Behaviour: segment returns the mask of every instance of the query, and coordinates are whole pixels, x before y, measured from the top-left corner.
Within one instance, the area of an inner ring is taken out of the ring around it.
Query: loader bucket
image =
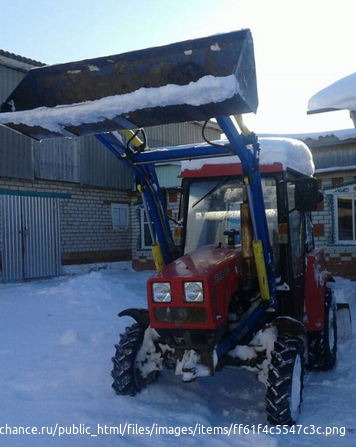
[[[204,121],[212,117],[233,115],[251,112],[256,112],[258,103],[253,45],[250,30],[243,30],[117,55],[32,69],[0,108],[0,123],[19,132],[39,140],[49,138],[75,136],[189,121]]]

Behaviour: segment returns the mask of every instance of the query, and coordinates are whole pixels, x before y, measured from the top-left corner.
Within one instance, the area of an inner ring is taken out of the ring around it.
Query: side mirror
[[[304,212],[311,212],[316,210],[318,206],[319,202],[323,201],[323,195],[318,189],[318,184],[316,178],[303,177],[305,178],[298,179],[295,184],[295,209]]]

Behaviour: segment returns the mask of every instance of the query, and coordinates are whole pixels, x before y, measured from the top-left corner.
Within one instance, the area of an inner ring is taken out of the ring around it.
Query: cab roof
[[[259,139],[261,147],[260,156],[260,169],[261,173],[266,173],[281,172],[289,168],[304,175],[311,176],[314,174],[314,165],[311,152],[306,144],[298,140],[287,138],[277,138],[269,137]],[[228,156],[224,157],[203,159],[181,162],[181,178],[200,177],[222,175],[232,175],[242,173],[241,162],[237,156]]]

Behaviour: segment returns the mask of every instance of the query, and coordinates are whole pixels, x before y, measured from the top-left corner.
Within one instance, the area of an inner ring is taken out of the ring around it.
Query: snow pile
[[[66,276],[74,276],[86,274],[93,272],[99,272],[103,270],[114,270],[121,271],[134,272],[132,267],[132,263],[128,261],[119,261],[121,262],[101,263],[96,263],[76,265],[67,265],[62,267],[62,273]]]
[[[333,290],[335,297],[337,303],[348,303],[352,306],[356,306],[356,282],[354,282],[344,278],[337,277],[335,278],[336,282],[335,283],[329,282],[327,286]]]
[[[119,115],[124,115],[141,109],[185,104],[195,106],[211,103],[218,103],[231,98],[240,92],[238,81],[234,75],[219,77],[207,75],[195,82],[191,82],[187,85],[178,85],[172,84],[155,88],[142,88],[130,93],[102,98],[98,100],[62,106],[57,106],[53,108],[41,107],[34,110],[4,113],[0,113],[0,124],[23,124],[31,127],[38,126],[53,132],[61,132],[64,126],[78,126],[84,123],[95,123],[114,118]]]
[[[268,137],[266,138],[260,138],[259,141],[261,146],[260,157],[260,165],[271,165],[275,163],[281,163],[284,169],[290,168],[309,176],[313,174],[315,169],[311,153],[307,145],[300,141],[289,138],[279,138]],[[227,156],[229,157],[224,157],[204,159],[188,161],[182,161],[182,173],[186,170],[199,170],[205,165],[211,164],[214,165],[240,163],[238,156]]]
[[[259,372],[258,370],[257,376],[258,380],[263,383],[266,384],[268,377],[268,366],[271,360],[271,353],[274,348],[274,344],[277,339],[278,332],[276,326],[268,326],[257,332],[257,333],[253,339],[248,346],[242,345],[237,345],[233,350],[229,352],[229,356],[234,357],[240,358],[242,360],[250,360],[258,356],[258,353],[265,351],[266,357],[262,364],[258,366]],[[257,370],[255,368],[245,367],[244,368],[253,370],[253,371]]]
[[[319,263],[319,259],[316,259],[314,266],[314,275],[315,281],[318,287],[322,286],[324,284],[325,280],[330,274],[330,272],[326,270],[323,264]],[[306,263],[308,262],[307,260]]]
[[[237,345],[233,350],[228,353],[232,357],[238,358],[244,361],[246,360],[250,360],[256,357],[256,351],[253,346],[243,345]]]
[[[335,110],[341,110],[345,109],[351,111],[356,110],[356,73],[353,74],[341,79],[315,94],[308,102],[308,113],[314,113]]]
[[[198,377],[207,377],[211,374],[209,368],[202,364],[200,355],[194,350],[185,350],[184,354],[182,359],[177,361],[175,372],[176,375],[182,375],[182,382],[190,382]]]
[[[160,371],[163,366],[163,358],[160,352],[157,351],[155,343],[157,343],[159,336],[155,330],[149,327],[145,331],[143,343],[137,355],[136,362],[136,366],[140,371],[143,378],[147,378],[149,374],[155,371]]]

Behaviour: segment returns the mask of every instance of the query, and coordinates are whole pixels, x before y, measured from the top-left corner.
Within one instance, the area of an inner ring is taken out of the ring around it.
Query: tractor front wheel
[[[337,332],[336,307],[331,289],[327,288],[325,294],[324,317],[324,328],[322,331],[308,332],[309,349],[308,364],[310,369],[317,371],[325,371],[333,369],[336,362],[337,350]]]
[[[153,347],[153,352],[144,353],[148,357],[143,362],[142,357],[142,352],[144,341],[146,328],[138,324],[134,324],[126,328],[124,334],[121,334],[119,342],[115,347],[116,351],[114,357],[112,357],[113,367],[111,375],[114,380],[112,386],[116,394],[134,396],[147,386],[155,381],[159,375],[159,370],[154,366],[160,363],[160,355]],[[147,369],[147,362],[151,355],[156,361],[151,368]],[[146,361],[146,369],[141,368]],[[151,352],[152,350],[152,342],[151,344]]]
[[[295,337],[279,336],[274,345],[274,349],[271,353],[271,362],[269,365],[266,399],[267,405],[266,409],[268,421],[272,424],[281,425],[293,425],[296,421],[300,413],[302,397],[304,370],[304,345],[302,340]]]

